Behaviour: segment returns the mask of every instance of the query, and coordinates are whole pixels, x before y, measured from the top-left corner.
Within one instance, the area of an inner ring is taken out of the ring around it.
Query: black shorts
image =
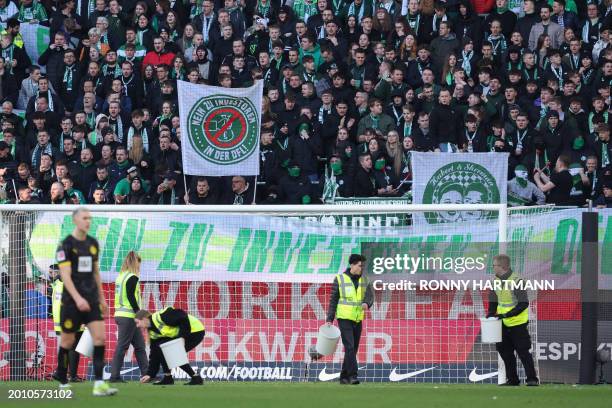
[[[62,332],[70,333],[74,333],[78,331],[82,324],[87,324],[93,321],[103,321],[103,316],[99,302],[88,301],[92,310],[85,312],[79,311],[76,305],[73,301],[69,301],[62,304],[60,316],[60,323]]]

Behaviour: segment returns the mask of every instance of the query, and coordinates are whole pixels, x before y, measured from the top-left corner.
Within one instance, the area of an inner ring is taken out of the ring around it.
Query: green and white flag
[[[417,152],[412,154],[413,188],[413,203],[418,204],[490,204],[505,203],[507,198],[507,181],[508,153],[427,153]],[[431,224],[436,224],[454,222],[470,222],[490,219],[497,215],[486,211],[442,211],[440,212],[427,212],[414,214],[416,221]]]
[[[20,32],[23,37],[25,50],[32,61],[38,61],[38,59],[46,50],[49,44],[50,28],[37,24],[21,23],[20,28]]]
[[[193,84],[178,80],[178,92],[180,121],[182,132],[182,154],[184,173],[192,175],[215,176],[248,175],[259,175],[259,142],[261,118],[261,104],[263,89],[263,81],[258,81],[250,88],[226,88]]]

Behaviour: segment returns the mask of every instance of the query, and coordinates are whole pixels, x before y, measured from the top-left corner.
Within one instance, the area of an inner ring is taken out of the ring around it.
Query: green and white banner
[[[98,239],[100,246],[100,267],[104,281],[110,282],[114,280],[124,258],[130,250],[137,250],[143,258],[142,275],[143,281],[237,281],[329,283],[333,275],[343,271],[351,253],[360,252],[362,243],[373,242],[448,243],[456,248],[473,243],[491,243],[491,253],[496,253],[497,222],[487,221],[438,225],[358,227],[331,225],[318,220],[287,217],[228,215],[216,215],[201,213],[128,213],[118,209],[118,213],[94,213],[90,234]],[[569,253],[580,246],[581,216],[583,209],[554,211],[535,209],[516,214],[509,217],[508,240],[529,246],[534,243],[554,243],[544,260],[550,263],[550,270],[573,270],[565,265]],[[57,246],[74,229],[70,213],[45,212],[37,221],[31,235],[30,248],[37,267],[44,271],[53,263]],[[609,265],[612,260],[612,210],[601,210],[600,215],[600,241],[607,244],[602,245],[601,265]]]
[[[226,88],[194,84],[178,80],[178,96],[181,127],[183,136],[182,149],[183,167],[186,174],[209,176],[259,175],[259,134],[261,118],[261,103],[263,91],[263,81],[257,81],[255,85],[248,88]]]
[[[414,152],[412,156],[413,182],[413,204],[490,204],[505,203],[507,196],[507,175],[508,153],[432,153]],[[415,213],[415,221],[430,224],[437,224],[457,222],[469,222],[487,220],[497,216],[485,211],[465,211],[461,212],[453,211]]]

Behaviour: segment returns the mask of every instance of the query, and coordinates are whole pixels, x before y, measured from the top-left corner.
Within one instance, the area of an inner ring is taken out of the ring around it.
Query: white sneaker
[[[71,388],[71,384],[70,383],[62,384],[60,382],[59,387],[59,389],[69,389]]]
[[[93,390],[93,395],[96,396],[110,396],[115,394],[119,391],[115,388],[111,388],[106,382],[100,382],[102,383],[95,384]]]

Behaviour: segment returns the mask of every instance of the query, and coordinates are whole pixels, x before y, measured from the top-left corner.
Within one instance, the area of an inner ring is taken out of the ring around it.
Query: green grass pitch
[[[0,383],[0,407],[17,407],[142,408],[232,407],[267,408],[293,408],[306,407],[310,408],[401,407],[419,407],[520,408],[533,407],[556,408],[569,407],[608,408],[612,406],[612,386],[545,385],[538,387],[500,387],[493,385],[451,384],[363,384],[356,386],[342,386],[337,383],[277,383],[249,382],[231,383],[211,382],[200,386],[188,387],[179,381],[173,386],[156,386],[135,383],[115,384],[119,391],[117,395],[110,397],[95,397],[91,395],[92,383],[73,384],[73,398],[69,400],[23,400],[8,399],[9,389],[55,389],[55,384],[50,382],[28,383]]]

